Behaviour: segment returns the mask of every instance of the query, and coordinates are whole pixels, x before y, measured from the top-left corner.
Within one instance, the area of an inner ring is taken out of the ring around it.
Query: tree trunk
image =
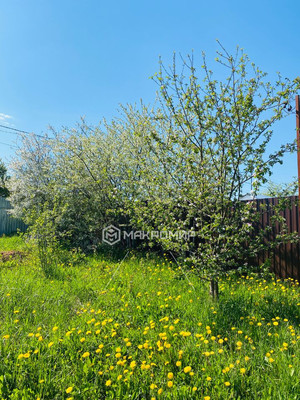
[[[210,282],[210,294],[213,298],[214,299],[218,299],[219,297],[219,288],[218,281],[215,279],[211,279]]]

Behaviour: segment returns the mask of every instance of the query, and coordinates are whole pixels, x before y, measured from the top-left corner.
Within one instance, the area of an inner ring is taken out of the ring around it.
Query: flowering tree
[[[218,67],[222,67],[228,75],[224,78],[217,81],[208,66],[204,54],[202,67],[203,79],[198,75],[192,56],[183,62],[182,68],[177,68],[175,55],[172,67],[166,69],[161,62],[159,72],[153,78],[159,87],[161,109],[149,119],[164,121],[164,129],[162,133],[160,129],[147,129],[149,137],[155,141],[155,146],[149,146],[149,151],[156,153],[159,166],[155,172],[144,169],[144,178],[148,185],[147,203],[144,196],[140,196],[134,211],[134,218],[150,228],[154,227],[168,231],[193,230],[196,237],[192,240],[168,238],[160,241],[166,249],[171,249],[184,256],[185,263],[190,263],[210,279],[212,296],[218,295],[218,278],[229,270],[240,267],[249,268],[249,259],[254,258],[263,247],[264,232],[256,231],[257,215],[254,211],[251,203],[241,202],[240,198],[246,184],[251,182],[254,194],[258,192],[262,184],[266,183],[274,165],[281,162],[285,153],[296,149],[295,143],[285,143],[273,153],[268,154],[268,145],[273,135],[273,125],[292,112],[291,101],[300,86],[300,79],[291,80],[282,78],[279,74],[274,85],[266,80],[266,74],[256,67],[239,48],[234,56],[230,55],[220,44],[221,48],[216,59]],[[280,221],[283,230],[269,246],[275,246],[291,237],[287,235],[283,219],[277,209],[271,223]]]
[[[166,250],[172,251],[186,264],[192,265],[199,274],[210,280],[212,296],[218,296],[218,278],[230,270],[238,268],[249,270],[257,254],[265,247],[264,232],[257,229],[258,214],[251,203],[239,201],[246,184],[251,182],[254,194],[266,183],[274,165],[281,162],[285,153],[296,149],[296,143],[283,143],[274,153],[268,154],[268,146],[273,136],[273,125],[292,112],[291,100],[300,86],[300,79],[282,79],[280,74],[273,85],[268,81],[265,73],[255,66],[240,49],[233,57],[222,47],[215,62],[228,74],[216,80],[203,55],[202,73],[198,74],[192,56],[185,60],[178,74],[175,55],[172,67],[166,69],[161,62],[160,70],[153,78],[159,87],[159,107],[123,107],[121,117],[97,127],[88,127],[84,121],[74,129],[65,129],[46,139],[24,138],[24,143],[13,165],[14,173],[10,183],[11,199],[15,207],[15,213],[24,217],[26,222],[41,227],[49,226],[49,233],[68,240],[72,245],[87,249],[95,248],[101,240],[101,229],[108,224],[129,224],[145,231],[153,230],[169,234],[154,239],[150,244],[157,242]],[[285,222],[279,211],[275,209],[268,230],[276,223],[281,223],[281,231],[268,246],[274,246],[295,236],[287,234]]]

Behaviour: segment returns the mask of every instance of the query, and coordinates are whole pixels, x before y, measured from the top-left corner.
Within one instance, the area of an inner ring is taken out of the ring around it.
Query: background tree
[[[32,136],[23,138],[23,143],[12,165],[14,174],[10,184],[11,194],[10,198],[14,206],[13,215],[23,218],[27,224],[33,227],[38,219],[40,227],[44,217],[46,226],[52,226],[55,235],[71,246],[80,247],[86,251],[91,251],[101,244],[102,236],[102,229],[109,224],[129,224],[129,217],[126,206],[136,198],[134,192],[139,178],[143,149],[143,139],[133,133],[140,129],[135,123],[136,119],[142,128],[142,123],[144,111],[136,111],[132,106],[122,111],[127,118],[113,120],[110,124],[104,122],[96,127],[90,127],[83,121],[75,128],[71,129],[65,128],[60,132],[53,132],[49,137],[43,138]],[[134,117],[135,113],[139,115],[138,119]],[[131,161],[139,159],[140,163]]]
[[[1,159],[0,161],[0,196],[3,197],[8,197],[9,195],[9,191],[7,187],[7,183],[9,179],[9,177],[7,174],[7,169],[3,161]]]
[[[298,180],[295,176],[292,181],[287,183],[283,183],[277,184],[271,181],[268,184],[265,190],[262,191],[262,194],[267,196],[274,197],[279,197],[294,196],[298,194]]]

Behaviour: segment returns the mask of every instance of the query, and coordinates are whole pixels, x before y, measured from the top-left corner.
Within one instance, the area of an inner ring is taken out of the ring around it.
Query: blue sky
[[[213,2],[201,1],[131,1],[59,0],[11,0],[1,2],[0,27],[0,124],[10,124],[16,128],[41,134],[47,130],[48,125],[53,125],[58,129],[62,126],[73,126],[84,114],[89,123],[96,123],[104,117],[109,119],[116,115],[119,104],[138,102],[142,98],[146,103],[154,101],[156,85],[148,78],[158,71],[158,57],[161,56],[167,65],[174,51],[188,54],[193,49],[197,58],[203,49],[212,61],[217,47],[216,38],[230,51],[234,51],[237,44],[243,47],[252,60],[273,78],[276,71],[280,71],[283,75],[292,78],[300,75],[299,26],[300,3],[294,0],[285,2],[256,0],[250,2],[217,0]],[[273,180],[277,182],[288,181],[297,173],[296,155],[288,157],[283,167],[276,168]],[[292,140],[295,135],[295,119],[293,116],[276,127],[274,146],[286,140]],[[0,143],[0,156],[7,164],[14,153],[13,148]],[[13,145],[17,136],[0,131],[0,142]]]

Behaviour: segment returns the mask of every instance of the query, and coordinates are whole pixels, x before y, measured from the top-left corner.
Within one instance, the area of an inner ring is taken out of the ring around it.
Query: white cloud
[[[0,124],[4,124],[9,126],[13,126],[13,124],[9,123],[8,119],[9,120],[14,118],[10,115],[2,113],[0,113]]]

